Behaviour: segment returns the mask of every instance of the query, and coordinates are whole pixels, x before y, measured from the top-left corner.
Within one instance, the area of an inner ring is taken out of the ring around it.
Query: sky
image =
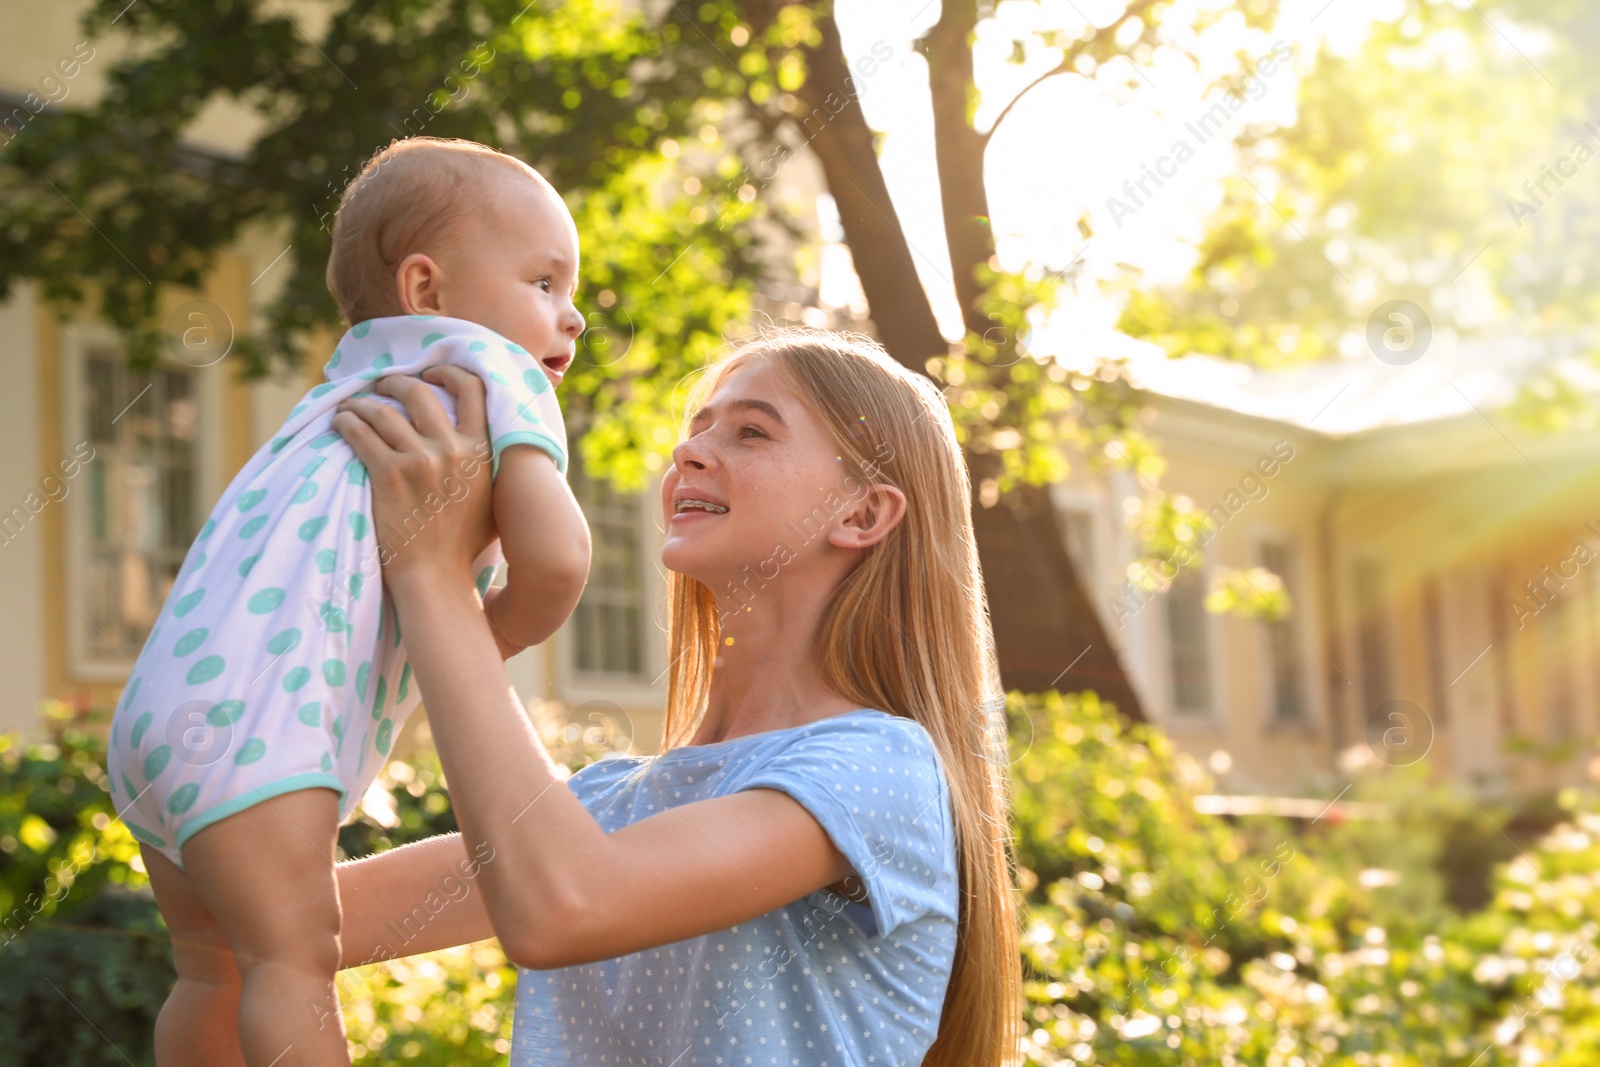
[[[1112,278],[1124,263],[1140,270],[1149,285],[1178,280],[1190,265],[1206,219],[1221,197],[1221,181],[1234,167],[1233,137],[1248,123],[1293,124],[1300,77],[1322,45],[1345,55],[1358,47],[1372,19],[1396,17],[1399,0],[1286,0],[1273,32],[1250,31],[1236,12],[1228,13],[1198,41],[1175,42],[1199,56],[1199,68],[1176,48],[1163,48],[1143,75],[1119,58],[1091,78],[1060,75],[1033,88],[1006,117],[986,155],[986,183],[1002,268],[1061,270],[1081,256],[1081,281],[1029,344],[1035,352],[1089,347],[1103,355],[1125,354],[1135,344],[1113,331],[1120,305],[1099,293],[1097,280]],[[862,56],[892,54],[872,76],[855,79],[868,123],[885,134],[881,160],[890,192],[942,329],[951,338],[960,333],[958,308],[951,288],[934,169],[927,66],[912,44],[939,16],[939,0],[837,0],[836,17],[852,68]],[[981,98],[978,127],[985,130],[1016,92],[1058,61],[1060,55],[1037,45],[1022,65],[1009,62],[1014,41],[1038,29],[1108,26],[1126,5],[1119,0],[1005,0],[981,26],[975,56]],[[1222,97],[1205,89],[1241,52],[1258,60],[1275,52],[1291,57],[1247,87],[1246,101],[1226,127],[1203,139],[1190,127]],[[1152,195],[1133,199],[1124,187],[1157,165],[1171,174]],[[1166,19],[1170,26],[1187,21],[1178,12],[1208,6],[1198,0],[1175,0]],[[850,286],[835,275],[823,277],[827,293],[845,292]],[[1174,150],[1182,139],[1195,153],[1179,165]],[[1077,224],[1086,213],[1093,235],[1086,243]],[[849,259],[835,255],[824,265],[840,271]],[[822,205],[825,229],[832,206]]]

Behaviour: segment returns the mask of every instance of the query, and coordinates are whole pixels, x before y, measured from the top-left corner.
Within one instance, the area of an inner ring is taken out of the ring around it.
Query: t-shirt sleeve
[[[785,792],[811,813],[851,864],[858,879],[867,889],[869,909],[849,907],[869,929],[863,930],[869,941],[881,941],[901,926],[933,911],[949,911],[956,874],[948,788],[939,754],[924,727],[907,717],[866,721],[842,716],[818,722],[760,766],[740,789],[765,788]]]
[[[486,381],[486,410],[492,454],[491,477],[498,475],[501,454],[508,445],[530,443],[549,454],[564,477],[567,472],[567,444],[563,417],[554,390],[541,365],[524,348],[487,331],[482,337],[448,337],[447,362],[472,370]]]

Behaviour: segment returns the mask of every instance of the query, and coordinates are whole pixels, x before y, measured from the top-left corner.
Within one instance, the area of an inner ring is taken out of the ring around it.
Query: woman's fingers
[[[447,440],[455,429],[438,398],[424,382],[413,376],[402,374],[394,374],[380,378],[374,388],[399,401],[404,405],[411,422],[424,438]]]
[[[401,452],[417,451],[422,447],[421,438],[405,412],[390,405],[378,402],[368,397],[351,397],[341,401],[336,410],[353,413],[373,430],[377,436],[393,450]],[[382,386],[379,382],[374,391]]]
[[[456,399],[456,425],[459,432],[473,442],[486,440],[488,435],[486,408],[486,388],[481,378],[475,373],[454,365],[438,365],[424,372],[424,378],[447,388]]]
[[[348,409],[339,411],[330,422],[330,426],[341,434],[370,472],[376,469],[392,455],[393,451],[358,411]]]

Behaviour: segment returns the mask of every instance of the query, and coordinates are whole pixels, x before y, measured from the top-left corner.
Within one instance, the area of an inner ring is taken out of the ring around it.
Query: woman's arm
[[[852,869],[817,821],[800,804],[782,792],[760,789],[674,807],[608,835],[571,791],[529,721],[505,671],[493,633],[474,596],[471,565],[489,525],[486,468],[468,477],[476,488],[442,510],[397,552],[385,552],[386,538],[397,539],[390,517],[407,515],[451,473],[486,431],[481,380],[455,367],[427,371],[456,394],[459,432],[431,392],[406,375],[381,378],[374,388],[404,401],[416,427],[388,405],[359,399],[344,401],[333,426],[346,436],[369,471],[386,593],[393,596],[467,850],[489,849],[495,860],[482,865],[476,881],[493,928],[512,962],[541,969],[606,958],[722,929],[767,912],[844,878]]]
[[[341,932],[341,969],[464,944],[495,936],[477,884],[483,868],[494,861],[495,855],[485,842],[470,856],[459,834],[445,834],[336,866],[343,917]]]

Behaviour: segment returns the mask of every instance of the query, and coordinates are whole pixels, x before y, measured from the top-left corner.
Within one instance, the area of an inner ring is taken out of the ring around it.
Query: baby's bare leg
[[[182,871],[157,850],[141,845],[141,852],[158,904],[170,932],[178,980],[160,1012],[155,1029],[155,1050],[158,1067],[244,1067],[236,1021],[241,979],[224,934]]]
[[[226,936],[242,978],[238,1015],[239,1042],[249,1067],[347,1067],[350,1061],[334,981],[340,957],[340,906],[334,868],[334,847],[338,824],[338,797],[332,790],[318,788],[295,791],[257,804],[196,833],[182,848],[185,872]]]

